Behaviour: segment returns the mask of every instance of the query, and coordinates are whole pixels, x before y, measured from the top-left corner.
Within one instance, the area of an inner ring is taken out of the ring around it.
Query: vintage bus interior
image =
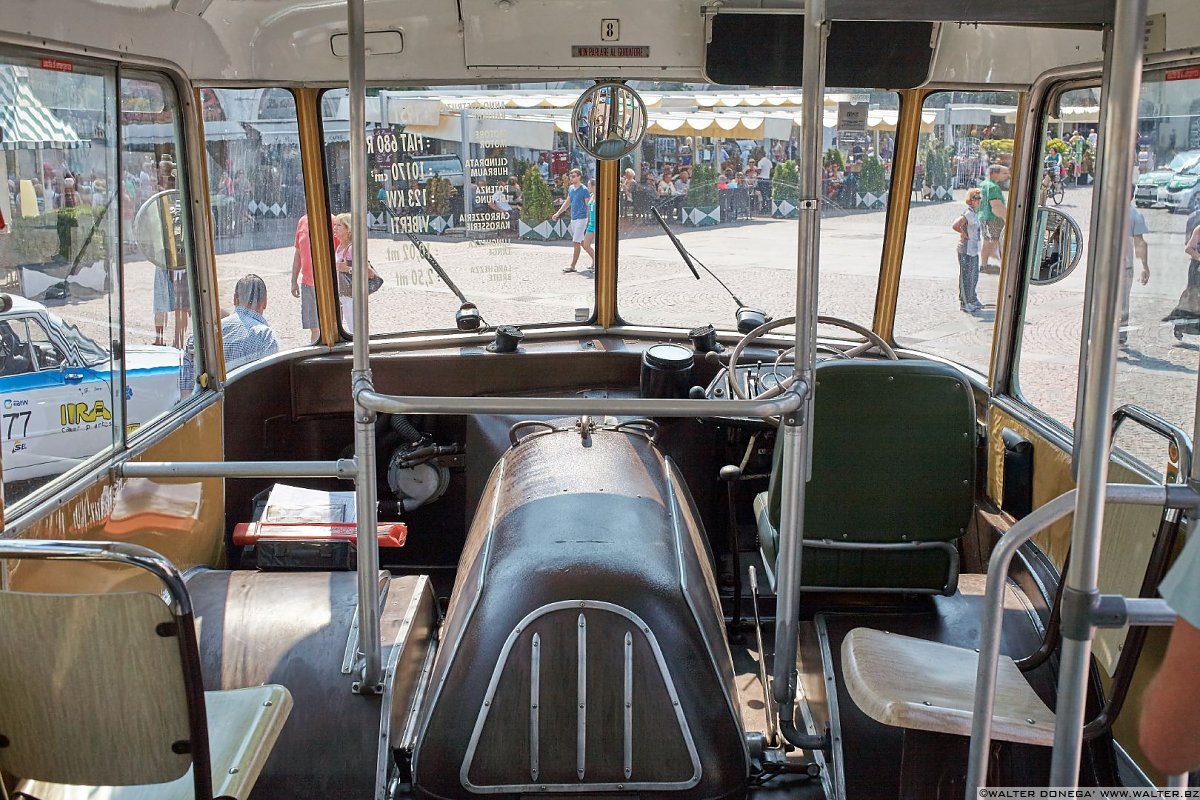
[[[1189,533],[1200,339],[1200,133],[1200,20],[1192,0],[910,1],[354,0],[7,0],[0,15],[0,156],[9,180],[0,197],[0,520],[0,789],[10,798],[676,798],[972,798],[977,787],[1187,785],[1154,769],[1137,744],[1139,697],[1161,660],[1172,615],[1156,588]],[[982,183],[982,243],[955,226]]]

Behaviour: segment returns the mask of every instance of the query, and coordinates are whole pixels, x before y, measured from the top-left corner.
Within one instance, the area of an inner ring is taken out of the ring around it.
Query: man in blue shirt
[[[253,274],[248,274],[237,282],[234,292],[234,312],[221,321],[222,344],[227,374],[235,368],[279,351],[278,341],[269,324],[262,315],[267,305],[267,294],[266,285],[262,278]],[[193,390],[195,382],[194,345],[193,337],[188,337],[180,373],[179,383],[182,394],[187,395]]]
[[[568,197],[553,216],[551,221],[555,221],[569,209],[571,221],[570,230],[574,247],[573,257],[570,266],[564,268],[563,272],[576,272],[576,266],[581,249],[587,252],[592,260],[591,268],[595,266],[596,257],[593,248],[584,241],[588,222],[588,201],[592,195],[582,183],[582,174],[578,168],[572,168],[569,173],[570,185],[567,191]]]

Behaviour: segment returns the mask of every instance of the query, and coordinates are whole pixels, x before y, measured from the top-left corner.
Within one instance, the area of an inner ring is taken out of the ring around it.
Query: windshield
[[[618,298],[618,314],[628,323],[693,327],[710,323],[723,329],[734,329],[737,302],[708,274],[697,281],[687,269],[652,213],[657,209],[692,254],[714,271],[744,303],[777,318],[794,313],[799,203],[797,158],[801,95],[794,90],[749,89],[698,84],[639,84],[650,111],[650,128],[641,148],[623,162]],[[899,103],[895,93],[852,90],[825,94],[821,200],[822,204],[819,312],[870,326],[874,308]],[[830,330],[829,335],[846,336],[846,331]]]
[[[1172,158],[1168,165],[1168,169],[1175,172],[1194,167],[1200,162],[1200,152],[1192,151],[1181,152]]]
[[[594,225],[590,225],[596,162],[576,149],[568,131],[572,105],[589,82],[579,81],[564,84],[491,88],[370,89],[366,98],[369,255],[374,289],[370,302],[371,334],[452,328],[463,301],[451,290],[454,284],[490,325],[588,321],[594,313]],[[350,180],[349,110],[346,90],[331,90],[322,95],[323,132],[336,268],[342,276],[352,271],[355,260],[349,244]],[[349,280],[339,277],[343,327],[351,333]],[[437,273],[440,266],[450,283]]]

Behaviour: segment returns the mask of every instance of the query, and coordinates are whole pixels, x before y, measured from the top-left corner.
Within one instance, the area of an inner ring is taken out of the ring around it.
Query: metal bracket
[[[1086,592],[1068,586],[1063,589],[1061,611],[1062,636],[1066,639],[1084,641],[1090,639],[1094,625],[1094,610],[1099,605],[1100,595],[1099,591],[1094,589]]]
[[[815,199],[803,199],[797,201],[797,208],[803,210],[815,210],[819,208],[819,200]]]
[[[791,427],[796,427],[803,426],[806,422],[806,413],[807,403],[801,403],[793,412],[786,414],[781,417],[781,421],[784,426]],[[809,390],[809,385],[806,379],[799,378],[788,388],[788,392],[797,394],[803,397],[807,397]]]
[[[1062,596],[1062,629],[1064,637],[1080,641],[1090,638],[1094,628],[1120,628],[1127,625],[1144,626],[1162,626],[1174,624],[1176,614],[1165,601],[1155,598],[1130,598],[1116,594],[1100,594],[1098,590],[1083,592],[1066,587]]]

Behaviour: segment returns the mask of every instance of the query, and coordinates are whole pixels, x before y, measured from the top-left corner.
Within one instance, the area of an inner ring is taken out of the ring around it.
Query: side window
[[[293,295],[290,275],[299,256],[294,246],[296,226],[306,215],[306,200],[299,150],[298,125],[295,99],[289,90],[273,89],[204,89],[205,156],[207,161],[226,372],[286,348],[308,346],[317,336],[315,298]]]
[[[895,323],[895,339],[899,344],[948,358],[984,374],[988,372],[997,299],[1000,249],[1008,200],[1007,181],[1012,152],[1017,96],[1010,92],[952,92],[931,93],[923,103],[921,129],[913,185],[908,188],[911,200]]]
[[[1130,205],[1131,229],[1122,264],[1119,345],[1114,404],[1136,403],[1190,431],[1194,406],[1181,400],[1195,394],[1197,337],[1200,333],[1200,199],[1200,81],[1179,70],[1145,74],[1139,108],[1137,152],[1105,152],[1104,159],[1136,159]],[[1077,220],[1084,236],[1080,266],[1058,282],[1027,286],[1017,355],[1016,390],[1021,398],[1069,428],[1073,423],[1090,237],[1093,231],[1092,198],[1098,138],[1099,91],[1081,90],[1064,93],[1045,119],[1039,153],[1043,163],[1042,201]],[[1161,472],[1161,441],[1119,441],[1129,453]],[[1056,188],[1059,181],[1067,186],[1060,200]]]
[[[6,502],[13,503],[86,459],[113,448],[121,417],[119,376],[112,359],[112,343],[119,340],[118,229],[121,217],[114,198],[122,183],[117,161],[117,77],[115,68],[0,50],[0,114],[4,140],[0,160],[6,179],[0,210],[6,222],[0,230],[0,290],[9,295],[12,308],[0,315],[0,336],[5,364],[0,373],[0,452]],[[67,332],[79,343],[70,369],[33,372],[41,351],[24,320],[35,316]]]
[[[182,158],[179,104],[173,86],[161,76],[84,61],[0,50],[0,125],[4,126],[0,162],[6,175],[6,191],[0,193],[0,290],[9,296],[0,319],[0,349],[5,363],[0,372],[0,434],[5,499],[11,504],[80,464],[124,444],[127,434],[166,413],[181,402],[180,375],[183,349],[194,328],[195,306]]]

